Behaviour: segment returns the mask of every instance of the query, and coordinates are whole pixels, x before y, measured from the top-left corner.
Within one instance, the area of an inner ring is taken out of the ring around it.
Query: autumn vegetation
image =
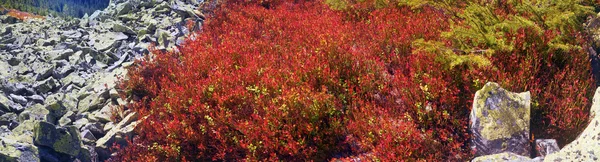
[[[139,98],[138,102],[128,106],[141,115],[136,137],[112,160],[119,161],[314,161],[365,159],[369,161],[413,161],[420,160],[443,161],[469,160],[472,156],[469,144],[468,121],[474,93],[488,81],[497,82],[510,91],[530,91],[532,95],[532,134],[537,138],[556,138],[562,146],[572,140],[587,125],[590,100],[595,84],[591,74],[586,42],[587,37],[581,25],[594,9],[593,3],[585,1],[556,2],[552,1],[455,1],[335,0],[313,1],[269,0],[229,0],[220,4],[204,25],[203,30],[174,52],[153,50],[153,56],[140,61],[129,69],[128,79],[122,83],[126,97]]]
[[[23,21],[29,19],[45,19],[45,17],[37,15],[30,13],[20,11],[13,9],[7,9],[0,7],[0,12],[3,13],[4,13],[9,16]]]

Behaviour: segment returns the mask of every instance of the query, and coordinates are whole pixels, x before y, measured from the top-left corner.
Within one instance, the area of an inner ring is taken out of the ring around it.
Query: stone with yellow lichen
[[[57,152],[67,154],[73,156],[77,156],[79,153],[82,145],[80,136],[79,132],[76,127],[72,126],[68,126],[63,128],[58,128],[53,124],[47,122],[39,121],[34,127],[34,142],[36,145],[47,146],[51,148]]]
[[[516,93],[510,92],[500,87],[497,83],[489,82],[480,90],[476,92],[470,116],[470,130],[472,134],[471,143],[472,150],[475,150],[475,156],[480,156],[496,154],[504,152],[510,152],[524,156],[530,156],[531,149],[529,140],[530,128],[530,92]]]
[[[505,152],[503,153],[495,154],[477,157],[470,162],[496,162],[500,161],[505,162],[522,162],[533,161],[532,159],[528,157],[515,154],[511,152]]]

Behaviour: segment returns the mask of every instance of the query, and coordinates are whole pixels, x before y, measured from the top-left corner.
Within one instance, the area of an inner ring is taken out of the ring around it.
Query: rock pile
[[[27,20],[23,22],[5,15],[0,15],[0,161],[93,161],[104,160],[110,157],[109,148],[116,142],[124,145],[124,139],[133,135],[133,129],[137,124],[137,114],[128,111],[116,112],[112,109],[130,102],[119,97],[115,82],[126,74],[126,67],[132,64],[133,60],[149,53],[148,46],[154,42],[157,49],[171,50],[183,42],[185,36],[199,29],[204,17],[197,7],[202,2],[197,0],[113,0],[105,10],[96,12],[80,19],[66,20],[62,18],[48,17],[44,20],[36,19]],[[120,121],[115,121],[112,114],[119,114]]]

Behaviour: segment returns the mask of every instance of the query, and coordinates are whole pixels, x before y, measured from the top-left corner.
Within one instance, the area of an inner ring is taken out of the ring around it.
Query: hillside
[[[2,0],[0,2],[0,6],[6,8],[12,9],[16,9],[22,11],[36,14],[41,15],[48,15],[52,14],[64,16],[78,17],[82,17],[86,14],[91,15],[94,11],[103,9],[107,7],[109,3],[109,0]]]

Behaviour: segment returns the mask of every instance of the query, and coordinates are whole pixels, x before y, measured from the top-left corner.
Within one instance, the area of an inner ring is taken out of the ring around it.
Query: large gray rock
[[[35,125],[34,130],[34,144],[39,145],[46,146],[51,148],[57,152],[67,154],[73,156],[78,156],[82,145],[80,135],[78,129],[72,126],[68,126],[64,128],[58,128],[53,124],[46,122],[40,122]]]
[[[530,162],[534,161],[534,160],[528,157],[523,156],[515,154],[511,152],[503,152],[503,153],[488,155],[478,157],[472,160],[472,162]]]
[[[470,116],[470,130],[472,134],[471,143],[471,147],[475,152],[475,157],[479,156],[496,154],[504,152],[510,152],[524,156],[530,156],[531,152],[531,148],[529,140],[530,134],[530,92],[516,93],[510,92],[503,89],[496,83],[489,82],[480,90],[476,92]]]
[[[593,104],[590,110],[590,123],[582,133],[572,142],[568,144],[559,151],[555,153],[547,155],[544,160],[547,161],[600,161],[600,88],[597,88],[593,100]]]

